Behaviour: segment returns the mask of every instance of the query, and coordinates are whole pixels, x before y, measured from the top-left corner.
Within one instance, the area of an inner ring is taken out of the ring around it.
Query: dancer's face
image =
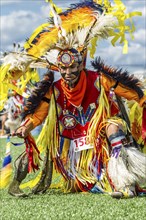
[[[66,67],[59,65],[59,69],[62,77],[69,86],[70,87],[74,87],[77,83],[79,79],[81,70],[83,69],[82,64],[80,64],[76,62],[74,62],[71,66],[67,67]]]

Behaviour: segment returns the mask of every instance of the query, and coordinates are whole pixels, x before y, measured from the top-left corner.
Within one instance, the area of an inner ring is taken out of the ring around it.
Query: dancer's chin
[[[70,84],[74,84],[77,80],[78,79],[73,79],[69,78],[71,79],[68,78],[64,80],[66,81],[65,82],[69,85]]]

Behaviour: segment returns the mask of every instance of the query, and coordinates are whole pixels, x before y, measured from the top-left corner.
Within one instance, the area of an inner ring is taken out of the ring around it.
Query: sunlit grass
[[[58,190],[49,189],[46,194],[40,195],[31,195],[27,198],[15,198],[11,196],[7,193],[7,189],[4,190],[1,190],[0,194],[1,198],[0,217],[1,220],[37,220],[65,220],[92,220],[113,220],[146,220],[146,197],[138,197],[131,199],[123,199],[119,200],[113,199],[108,195],[101,195],[86,193],[71,193],[65,194]],[[24,146],[17,147],[13,146],[11,147],[13,162],[17,157],[24,149]],[[5,139],[0,139],[0,149],[1,163],[4,156],[6,141]],[[16,138],[12,141],[18,141]],[[21,141],[19,138],[19,143]]]

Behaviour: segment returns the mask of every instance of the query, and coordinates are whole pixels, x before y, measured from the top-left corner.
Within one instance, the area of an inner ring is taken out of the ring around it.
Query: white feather
[[[51,11],[53,15],[54,23],[57,28],[61,27],[62,21],[60,17],[57,13],[55,9],[52,5],[50,5]]]
[[[82,46],[86,47],[89,45],[90,41],[93,37],[103,38],[107,38],[109,34],[108,31],[112,29],[115,23],[115,21],[112,16],[103,16],[103,15],[99,17],[99,14],[97,14],[97,21],[94,26],[93,28],[92,25],[88,27],[82,28],[79,27],[77,31],[67,34],[66,38],[66,42],[65,41],[62,46],[62,42],[58,43],[57,42],[58,47],[63,48],[67,47],[68,46],[71,48],[77,48]],[[65,45],[66,43],[66,46]]]
[[[31,57],[24,53],[20,52],[11,52],[9,53],[5,56],[1,58],[1,62],[2,61],[4,66],[10,64],[10,66],[9,70],[13,70],[15,69],[23,71],[21,72],[26,72],[27,69],[30,64],[33,60]]]
[[[110,159],[108,165],[108,169],[107,167],[108,174],[112,181],[116,189],[116,190],[120,190],[128,186],[138,184],[142,185],[140,184],[146,183],[146,155],[140,152],[140,151],[133,147],[128,147],[130,148],[122,148],[122,150],[120,155],[118,158],[112,157]]]
[[[44,56],[48,61],[50,64],[57,64],[57,59],[59,52],[59,50],[55,49],[53,49],[51,50],[44,55]]]
[[[109,30],[113,29],[113,28],[115,24],[115,18],[114,20],[113,16],[109,15],[111,16],[102,16],[104,15],[101,16],[98,18],[96,23],[92,29],[88,38],[88,42],[94,37],[107,38],[108,36],[108,34]]]

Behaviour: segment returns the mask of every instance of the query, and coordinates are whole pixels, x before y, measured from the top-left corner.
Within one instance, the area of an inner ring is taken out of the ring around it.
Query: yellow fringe
[[[96,111],[89,124],[88,132],[87,132],[89,137],[90,143],[93,144],[94,144],[99,134],[99,127],[100,123],[104,121],[106,119],[104,118],[109,118],[110,116],[109,104],[106,94],[102,85],[101,86],[101,91],[99,99],[99,105]]]
[[[144,142],[142,138],[142,111],[143,111],[142,106],[141,108],[137,102],[129,101],[127,103],[129,110],[129,116],[131,128],[131,131],[132,135],[138,144],[143,145],[143,150],[142,148],[143,153],[146,153],[146,145],[144,145]]]

